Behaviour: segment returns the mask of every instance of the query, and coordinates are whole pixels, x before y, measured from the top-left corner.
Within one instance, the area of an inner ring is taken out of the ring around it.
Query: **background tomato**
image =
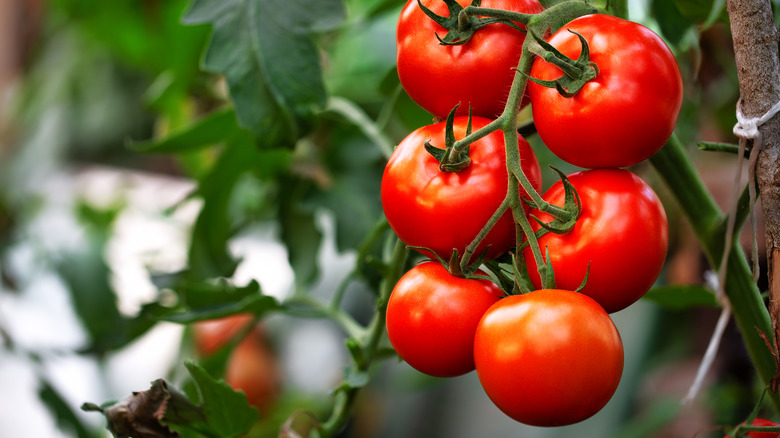
[[[504,298],[487,310],[478,325],[474,343],[474,357],[479,380],[490,399],[508,416],[523,423],[538,426],[559,426],[576,423],[592,416],[606,404],[617,389],[623,370],[623,344],[617,329],[607,313],[592,299],[582,294],[563,290],[539,290],[523,295],[516,295]]]
[[[587,15],[572,21],[552,35],[549,42],[566,56],[576,59],[581,51],[581,44],[577,36],[568,30],[580,33],[588,42],[592,61],[598,65],[599,74],[571,98],[562,97],[555,89],[542,86],[529,81],[528,88],[535,124],[541,138],[554,154],[568,163],[587,168],[630,166],[648,158],[660,149],[673,132],[681,106],[683,91],[681,75],[675,57],[660,37],[642,25],[608,15]],[[562,75],[563,71],[538,57],[534,62],[530,73],[532,77],[544,80],[554,80]]]
[[[241,333],[254,319],[254,315],[250,314],[237,314],[222,318],[196,322],[193,326],[193,336],[198,354],[208,356],[213,354]]]
[[[419,128],[412,132],[398,145],[388,162],[381,182],[381,198],[385,215],[398,237],[408,245],[429,248],[447,261],[455,247],[461,255],[506,197],[507,183],[504,142],[502,132],[494,132],[470,145],[471,166],[457,173],[439,171],[439,162],[424,149],[424,142],[430,139],[433,146],[444,148],[445,122]],[[490,244],[487,257],[492,258],[508,251],[515,246],[515,226],[510,212],[506,213],[492,229],[478,249],[478,254]],[[541,185],[541,173],[538,161],[529,144],[518,135],[523,169],[537,191]],[[468,121],[468,117],[456,117],[454,125],[456,138],[464,137]],[[474,131],[490,123],[489,119],[473,117]]]
[[[425,110],[442,119],[459,103],[458,113],[462,115],[468,114],[469,104],[475,115],[490,117],[499,115],[503,110],[522,50],[525,34],[505,24],[491,24],[477,31],[471,40],[460,46],[447,46],[439,43],[436,34],[443,38],[447,31],[427,16],[421,9],[416,0],[408,0],[399,17],[397,28],[397,64],[400,81],[411,98]],[[527,13],[537,13],[544,10],[538,0],[484,0],[481,6]],[[443,0],[422,0],[423,4],[437,14],[449,16],[447,6]],[[463,6],[467,6],[472,0],[457,0]]]
[[[225,381],[233,388],[244,392],[249,403],[264,414],[268,413],[274,403],[277,399],[281,390],[280,381],[281,373],[273,352],[262,332],[259,328],[252,331],[238,343],[228,358],[225,371]]]
[[[664,264],[668,246],[668,222],[663,206],[652,188],[634,173],[624,169],[596,169],[569,174],[569,180],[579,193],[582,209],[576,224],[569,233],[561,235],[548,233],[539,239],[540,249],[548,248],[555,273],[556,287],[573,290],[580,285],[589,271],[587,284],[581,292],[592,297],[611,313],[622,309],[633,303],[648,291],[658,277]],[[564,193],[560,180],[542,196],[546,201],[556,205],[563,205]],[[542,287],[530,248],[525,248],[524,256],[530,277],[535,287]],[[546,222],[553,219],[548,215],[533,210],[532,214]]]
[[[415,266],[402,277],[394,288],[388,303],[386,324],[389,340],[402,359],[419,371],[436,377],[452,377],[474,371],[473,346],[476,327],[484,312],[504,295],[501,289],[488,280],[459,278],[452,275],[440,263],[431,261]]]

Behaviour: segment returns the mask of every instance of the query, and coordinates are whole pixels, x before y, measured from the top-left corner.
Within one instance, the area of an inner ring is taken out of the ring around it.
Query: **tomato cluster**
[[[387,303],[387,337],[401,358],[418,371],[444,378],[476,371],[482,387],[495,405],[514,420],[537,426],[559,426],[579,422],[595,414],[611,399],[621,379],[624,359],[622,339],[609,314],[629,307],[649,290],[662,272],[668,245],[668,223],[662,203],[649,185],[627,168],[646,159],[659,150],[672,134],[682,101],[682,80],[675,58],[658,35],[638,24],[601,13],[572,19],[556,32],[536,32],[549,37],[528,53],[524,23],[490,22],[467,39],[451,45],[450,32],[463,32],[462,23],[450,29],[441,17],[470,5],[465,0],[408,0],[400,16],[397,29],[398,70],[401,83],[411,98],[442,122],[418,128],[401,141],[387,163],[381,186],[382,205],[389,224],[401,241],[432,259],[414,267],[399,280]],[[517,116],[504,110],[521,56],[537,55],[544,49],[551,56],[536,56],[528,72],[527,93],[536,130],[543,143],[562,160],[584,169],[566,176],[539,195],[542,184],[539,164],[529,143],[518,134],[516,154],[513,129],[507,132],[491,122]],[[536,0],[483,0],[481,7],[533,14],[545,12]],[[578,76],[561,71],[561,56],[572,61],[571,65],[594,69],[575,89],[567,89],[560,80]],[[450,153],[461,154],[458,168],[448,167],[445,162]],[[514,193],[515,177],[522,172],[527,182]],[[524,291],[522,276],[536,288]],[[569,222],[560,211],[574,216]]]

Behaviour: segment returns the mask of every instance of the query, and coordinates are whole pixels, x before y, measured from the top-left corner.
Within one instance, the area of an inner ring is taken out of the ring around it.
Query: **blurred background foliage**
[[[220,385],[233,344],[206,358],[193,346],[193,322],[247,312],[261,321],[266,356],[279,365],[266,373],[282,387],[260,414],[247,414],[252,436],[274,436],[291,413],[302,408],[327,416],[330,393],[343,377],[363,388],[344,436],[539,437],[598,436],[631,437],[723,436],[720,426],[737,424],[748,415],[760,393],[737,331],[729,331],[705,391],[692,405],[680,406],[719,314],[704,276],[709,269],[677,208],[647,164],[632,169],[650,182],[664,199],[673,234],[665,273],[648,299],[614,316],[626,344],[626,371],[617,394],[604,411],[583,424],[551,430],[525,427],[503,417],[482,394],[474,374],[447,380],[427,378],[394,359],[382,362],[367,381],[341,372],[348,360],[343,331],[331,319],[301,319],[324,314],[309,298],[326,301],[344,292],[343,309],[360,324],[369,320],[383,270],[370,260],[381,260],[389,233],[383,225],[379,186],[386,156],[408,132],[432,121],[401,89],[395,71],[395,24],[401,3],[387,0],[264,1],[150,0],[6,0],[0,9],[0,176],[0,381],[8,390],[0,391],[0,436],[106,436],[103,418],[78,409],[84,401],[119,400],[163,377],[188,391],[193,400],[212,393],[225,412],[243,412],[250,407]],[[726,14],[720,0],[639,0],[630,3],[630,17],[658,31],[674,50],[684,75],[686,96],[677,131],[716,198],[724,206],[732,188],[733,157],[697,151],[696,141],[731,141],[738,90]],[[573,172],[530,136],[541,163]],[[553,171],[545,170],[545,187],[554,181]],[[184,428],[183,436],[200,436]]]

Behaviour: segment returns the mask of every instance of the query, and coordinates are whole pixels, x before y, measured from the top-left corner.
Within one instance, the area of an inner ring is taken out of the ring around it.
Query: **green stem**
[[[679,140],[674,135],[659,152],[649,159],[651,163],[667,184],[692,226],[712,268],[718,270],[724,249],[723,215],[705,186]],[[768,386],[776,373],[775,360],[763,337],[771,340],[773,336],[769,315],[757,286],[753,280],[744,252],[739,246],[733,246],[727,260],[727,274],[724,287],[732,308],[735,321],[741,333],[747,349],[762,382]],[[776,411],[780,412],[780,399],[777,394],[769,394]]]
[[[369,324],[365,335],[358,338],[362,345],[364,361],[355,364],[357,372],[367,372],[377,356],[380,343],[385,332],[386,313],[387,303],[391,293],[396,283],[403,273],[409,251],[403,241],[397,240],[388,264],[388,271],[380,287],[379,295],[377,299],[376,310],[372,320]],[[349,386],[339,389],[334,396],[334,406],[330,416],[316,431],[321,438],[329,438],[335,436],[343,427],[351,413],[359,388]]]
[[[525,24],[536,14],[529,14],[505,10],[481,7],[467,6],[461,12],[459,16],[459,22],[463,16],[467,17],[472,16],[496,18],[511,21],[520,24]]]

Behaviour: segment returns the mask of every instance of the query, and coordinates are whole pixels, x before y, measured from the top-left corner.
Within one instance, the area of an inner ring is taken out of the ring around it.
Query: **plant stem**
[[[674,135],[660,151],[650,158],[651,163],[667,184],[692,226],[710,264],[716,271],[719,267],[724,247],[724,235],[721,226],[723,215],[702,181],[679,140]],[[759,377],[765,385],[769,385],[775,374],[775,361],[762,336],[772,337],[771,325],[768,312],[764,304],[759,290],[754,282],[744,253],[740,247],[734,245],[727,260],[727,274],[724,288],[732,306],[735,321],[743,337],[746,347],[755,366]],[[776,410],[780,411],[780,400],[777,395],[770,393],[770,398]]]
[[[388,269],[387,274],[382,282],[377,300],[375,313],[367,328],[366,334],[359,339],[365,360],[361,363],[354,364],[358,372],[368,372],[378,352],[380,343],[385,332],[386,313],[387,303],[394,286],[403,273],[409,251],[405,244],[401,240],[397,240],[387,265]],[[336,393],[334,399],[334,405],[330,418],[323,423],[316,431],[321,438],[329,438],[335,436],[343,427],[350,415],[352,406],[359,390],[357,387],[349,386],[339,389]]]

